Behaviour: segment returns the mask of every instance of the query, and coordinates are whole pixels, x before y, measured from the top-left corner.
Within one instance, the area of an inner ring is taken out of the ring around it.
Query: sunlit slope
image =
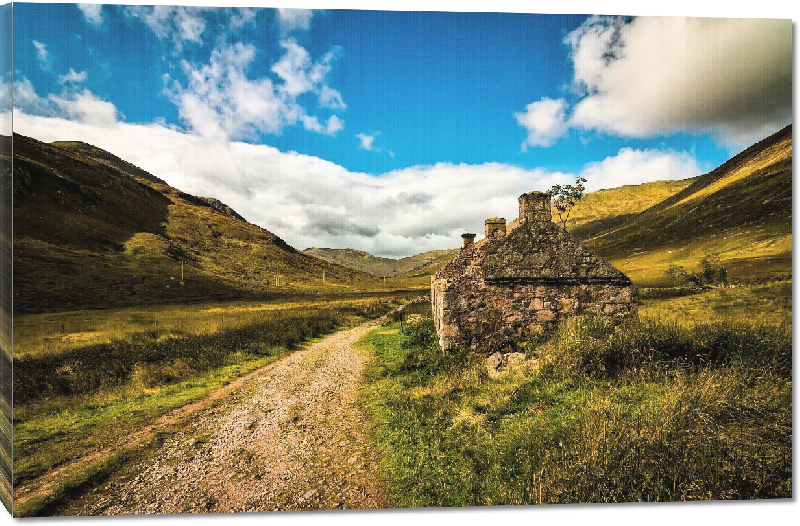
[[[349,292],[379,286],[374,277],[299,253],[274,234],[242,220],[216,200],[193,197],[168,186],[163,181],[99,149],[85,145],[67,149],[15,135],[14,204],[14,284],[15,308],[18,313],[80,308],[98,308],[144,304],[231,299],[286,292],[327,291]]]
[[[691,184],[696,179],[687,179],[674,181],[658,181],[636,185],[626,185],[621,187],[596,191],[586,194],[580,202],[571,211],[567,224],[567,229],[575,236],[582,239],[589,238],[611,228],[618,227],[642,212],[682,190]],[[558,212],[553,208],[553,218],[558,221]]]
[[[719,256],[733,279],[752,280],[791,277],[792,169],[792,128],[788,127],[745,150],[713,171],[698,178],[685,188],[620,225],[583,239],[586,247],[609,260],[641,284],[646,284],[658,279],[671,264],[684,265],[688,270],[695,268],[701,258],[707,255]]]

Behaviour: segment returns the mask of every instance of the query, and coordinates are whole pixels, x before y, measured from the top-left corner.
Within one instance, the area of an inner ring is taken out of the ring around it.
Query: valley
[[[124,503],[120,496],[130,487],[142,487],[136,474],[149,473],[134,451],[165,463],[178,445],[191,442],[201,464],[218,439],[226,443],[225,459],[236,465],[244,482],[258,488],[269,464],[265,453],[209,435],[208,420],[223,407],[225,415],[257,402],[254,393],[242,387],[235,401],[220,401],[242,382],[288,366],[315,343],[355,330],[347,348],[364,359],[342,385],[362,406],[348,418],[369,430],[358,437],[358,466],[387,478],[373,480],[368,493],[359,493],[349,484],[349,465],[339,473],[324,459],[337,449],[327,444],[320,430],[297,427],[311,416],[300,399],[267,420],[284,435],[314,436],[314,446],[299,448],[337,482],[338,493],[293,483],[302,494],[276,497],[273,491],[256,503],[242,499],[234,509],[247,510],[267,502],[281,509],[440,504],[448,500],[443,490],[397,484],[415,484],[408,467],[397,463],[406,450],[390,458],[375,458],[375,451],[394,451],[390,442],[425,421],[433,438],[472,431],[491,441],[489,421],[506,414],[511,419],[557,418],[548,412],[552,407],[567,408],[573,396],[591,399],[596,392],[605,393],[593,408],[600,415],[605,404],[625,406],[628,400],[613,393],[638,373],[627,370],[616,380],[582,384],[577,394],[563,386],[579,377],[574,372],[536,372],[529,378],[487,379],[484,364],[460,355],[442,358],[424,328],[431,310],[425,300],[417,300],[412,327],[399,324],[397,308],[429,292],[431,276],[457,253],[458,249],[439,250],[395,260],[349,249],[312,248],[300,252],[270,231],[249,223],[230,207],[212,197],[193,196],[171,187],[161,179],[99,148],[74,142],[48,144],[14,135],[14,421],[16,516],[116,512],[132,509],[148,511],[226,511],[218,497],[225,488],[207,489],[208,500],[172,500],[159,509],[144,501]],[[641,323],[654,323],[667,342],[671,323],[688,328],[701,321],[718,324],[707,330],[760,344],[773,327],[778,340],[775,362],[785,369],[786,330],[792,327],[792,145],[791,126],[758,143],[711,172],[686,181],[660,181],[590,193],[573,210],[566,228],[590,250],[610,261],[639,286]],[[559,501],[556,492],[534,498],[530,486],[484,487],[485,479],[475,483],[487,500],[475,500],[467,488],[454,502],[457,505]],[[685,397],[690,390],[671,384],[671,374],[647,370],[657,395]],[[686,280],[703,272],[703,260],[725,269],[724,279],[693,284]],[[767,424],[781,430],[774,451],[784,451],[785,408],[775,406]],[[556,343],[519,342],[525,352],[567,352]],[[635,347],[648,329],[636,326],[620,337]],[[774,400],[786,398],[786,376],[775,375]],[[439,401],[446,415],[426,406],[424,394],[445,397]],[[713,369],[726,382],[751,370]],[[754,445],[755,431],[741,442],[739,454],[750,450]],[[784,495],[786,487],[777,481],[763,495]],[[740,404],[750,409],[759,393],[746,393]],[[617,422],[631,438],[633,421]],[[324,350],[312,360],[316,367],[327,359]],[[445,501],[424,501],[423,494],[440,495]],[[659,487],[653,495],[681,497]],[[754,323],[762,328],[749,333],[743,324]],[[651,415],[654,430],[664,415]],[[445,431],[426,420],[446,422]],[[290,477],[304,477],[297,464]],[[673,412],[672,399],[661,400]],[[343,426],[337,432],[351,439]]]

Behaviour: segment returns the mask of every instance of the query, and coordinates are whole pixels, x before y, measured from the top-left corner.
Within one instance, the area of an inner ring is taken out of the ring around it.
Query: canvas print
[[[468,12],[139,5],[14,3],[0,7],[0,174],[2,455],[2,502],[13,517],[254,512],[644,502],[792,499],[792,21],[788,19],[510,13]]]

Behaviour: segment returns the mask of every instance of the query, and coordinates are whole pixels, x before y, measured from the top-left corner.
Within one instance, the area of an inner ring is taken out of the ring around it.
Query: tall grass
[[[374,416],[374,437],[384,456],[381,472],[399,507],[514,504],[774,498],[791,496],[791,333],[783,328],[719,322],[685,326],[648,320],[616,327],[598,319],[579,319],[563,325],[545,343],[535,348],[531,374],[512,374],[490,379],[484,362],[467,353],[445,355],[437,348],[430,319],[405,334],[371,334],[366,341],[376,351],[376,362],[363,400]]]

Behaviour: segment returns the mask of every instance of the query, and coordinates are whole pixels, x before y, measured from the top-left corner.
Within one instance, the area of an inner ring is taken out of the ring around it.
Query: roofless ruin
[[[475,234],[462,234],[463,245],[459,254],[432,277],[431,296],[435,323],[442,349],[469,348],[487,354],[499,351],[511,351],[516,340],[523,336],[540,333],[547,327],[576,314],[599,314],[621,319],[637,314],[637,292],[629,278],[604,260],[588,252],[569,233],[551,221],[550,195],[542,192],[529,192],[519,197],[519,220],[507,226],[504,218],[486,219],[486,238],[478,244],[474,243]]]

